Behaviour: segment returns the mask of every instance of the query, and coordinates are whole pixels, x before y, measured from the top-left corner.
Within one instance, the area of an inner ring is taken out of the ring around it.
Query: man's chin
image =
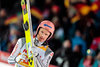
[[[41,39],[38,41],[43,42],[45,41]]]

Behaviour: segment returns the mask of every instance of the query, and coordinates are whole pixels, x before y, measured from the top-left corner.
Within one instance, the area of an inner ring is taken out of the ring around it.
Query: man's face
[[[89,60],[93,59],[92,58],[92,56],[88,55],[87,58]]]
[[[43,28],[40,28],[39,33],[38,31],[37,37],[40,42],[42,42],[46,41],[47,37],[48,38],[50,34],[50,32]]]

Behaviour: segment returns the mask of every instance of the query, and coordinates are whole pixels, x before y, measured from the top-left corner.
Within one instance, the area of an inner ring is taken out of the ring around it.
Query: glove
[[[15,61],[18,63],[22,60],[25,60],[26,59],[25,52],[22,53],[22,54],[16,57]]]
[[[31,49],[32,52],[35,57],[37,57],[39,54],[36,46],[32,46]]]

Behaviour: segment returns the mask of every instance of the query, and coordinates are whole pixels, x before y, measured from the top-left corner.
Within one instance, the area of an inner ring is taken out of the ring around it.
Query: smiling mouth
[[[42,39],[44,38],[40,37],[41,40],[44,40]]]

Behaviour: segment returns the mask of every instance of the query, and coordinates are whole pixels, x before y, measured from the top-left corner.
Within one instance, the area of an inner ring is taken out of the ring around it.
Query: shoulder
[[[25,37],[21,37],[23,38],[19,38],[18,41],[25,41]]]
[[[98,65],[98,61],[96,60],[95,60],[93,65]]]
[[[17,42],[18,45],[23,46],[25,43],[26,42],[25,37],[21,37],[23,38],[19,38]]]
[[[19,38],[17,42],[26,42],[25,37],[21,37],[23,38]]]
[[[53,56],[54,52],[48,47],[46,51],[45,55],[49,55]]]
[[[46,51],[53,52],[49,47],[48,47]]]

